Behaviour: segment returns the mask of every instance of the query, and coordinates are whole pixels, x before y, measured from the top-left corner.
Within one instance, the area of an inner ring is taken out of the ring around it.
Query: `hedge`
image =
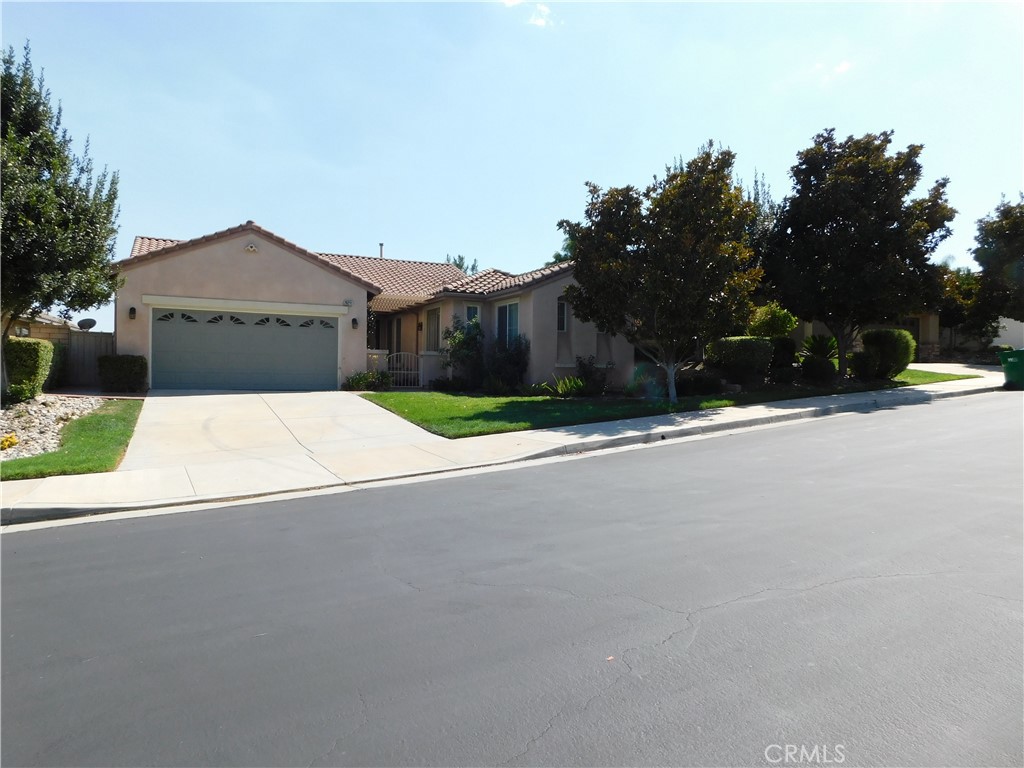
[[[706,360],[714,367],[722,369],[731,380],[744,383],[757,378],[763,379],[767,372],[773,356],[774,348],[771,340],[762,337],[742,336],[720,338],[709,344],[706,351]]]
[[[101,390],[108,392],[142,392],[146,390],[146,382],[148,371],[148,362],[144,356],[136,355],[106,355],[98,357],[99,376],[101,383]]]
[[[876,378],[883,379],[892,379],[905,370],[913,360],[916,352],[916,343],[911,333],[902,329],[874,329],[863,332],[861,339],[865,350],[874,354],[878,361],[875,371]]]
[[[54,352],[51,342],[41,339],[10,337],[4,343],[4,357],[7,369],[9,398],[14,402],[20,402],[34,398],[42,393],[43,386],[49,374]]]

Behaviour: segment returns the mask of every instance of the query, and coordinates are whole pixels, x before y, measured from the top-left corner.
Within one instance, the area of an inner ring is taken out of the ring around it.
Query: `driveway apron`
[[[449,463],[417,446],[447,442],[350,392],[248,392],[158,391],[149,393],[119,472],[184,467],[197,493],[244,493],[256,484],[288,487],[326,485],[374,474],[374,468],[387,472],[389,457],[405,456],[407,462],[430,469]]]

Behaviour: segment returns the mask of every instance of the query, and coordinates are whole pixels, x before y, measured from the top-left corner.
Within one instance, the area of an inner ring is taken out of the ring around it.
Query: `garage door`
[[[332,390],[337,388],[338,348],[338,318],[154,308],[152,312],[152,345],[151,376],[153,388],[285,390]]]

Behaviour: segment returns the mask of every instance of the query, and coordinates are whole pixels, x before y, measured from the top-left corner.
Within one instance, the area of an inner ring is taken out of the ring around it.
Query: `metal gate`
[[[422,372],[420,356],[413,353],[406,353],[400,352],[389,355],[387,359],[387,369],[392,378],[392,386],[407,388],[421,388]]]

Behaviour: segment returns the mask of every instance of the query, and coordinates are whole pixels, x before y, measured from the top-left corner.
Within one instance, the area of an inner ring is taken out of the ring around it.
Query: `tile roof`
[[[400,259],[386,259],[375,256],[355,256],[337,253],[323,253],[318,256],[381,287],[381,292],[395,296],[429,296],[446,283],[464,280],[467,274],[454,264],[432,261],[408,261]]]
[[[512,274],[501,270],[490,268],[457,281],[445,284],[440,290],[444,292],[481,294],[487,293],[493,290],[504,281],[513,276]]]
[[[177,240],[140,236],[136,236],[131,251],[130,258],[134,258],[140,256],[177,244],[184,241]]]
[[[569,271],[573,267],[572,262],[563,262],[517,275],[494,269],[485,270],[458,282],[445,285],[440,291],[447,293],[472,294],[492,294],[522,288]]]
[[[139,236],[135,238],[130,258],[117,263],[121,267],[159,257],[165,254],[247,230],[256,232],[332,269],[363,283],[376,294],[369,303],[370,309],[379,312],[394,312],[427,302],[438,295],[451,294],[484,296],[514,291],[565,273],[573,268],[572,262],[563,262],[516,275],[499,269],[486,269],[474,275],[467,275],[451,263],[391,259],[343,254],[319,253],[302,248],[249,221],[242,225],[190,240],[179,240]]]

